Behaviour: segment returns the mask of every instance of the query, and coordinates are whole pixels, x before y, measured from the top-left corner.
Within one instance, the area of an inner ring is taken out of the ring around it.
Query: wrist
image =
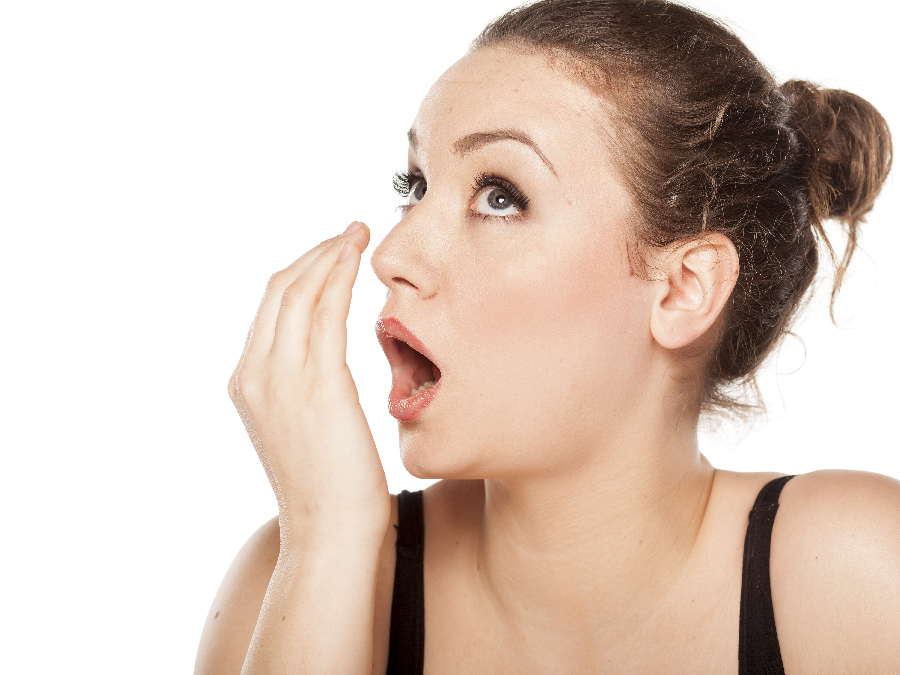
[[[370,513],[364,518],[350,518],[328,514],[320,514],[316,517],[308,516],[300,519],[284,512],[279,515],[281,550],[289,549],[295,551],[313,552],[326,554],[330,551],[373,553],[377,554],[381,549],[390,521],[390,509],[388,508],[382,518]]]

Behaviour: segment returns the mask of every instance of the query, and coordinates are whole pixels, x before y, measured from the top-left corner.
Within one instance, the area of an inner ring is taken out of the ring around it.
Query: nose
[[[431,298],[437,291],[439,284],[439,275],[436,263],[437,249],[420,219],[411,214],[399,222],[378,245],[371,255],[371,265],[378,279],[388,288],[389,292],[401,295],[408,293],[413,294],[421,299]]]

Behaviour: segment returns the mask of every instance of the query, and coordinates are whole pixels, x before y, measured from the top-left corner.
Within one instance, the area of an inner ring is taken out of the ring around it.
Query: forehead
[[[412,129],[419,155],[451,150],[456,140],[468,134],[501,130],[521,131],[530,136],[556,166],[583,160],[596,160],[596,155],[604,154],[599,129],[602,113],[599,97],[585,86],[566,76],[545,55],[498,47],[477,50],[467,55],[446,71],[432,87],[422,103]]]

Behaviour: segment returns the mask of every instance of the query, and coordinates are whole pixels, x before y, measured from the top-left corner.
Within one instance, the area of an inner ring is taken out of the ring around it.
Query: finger
[[[318,304],[313,315],[307,363],[322,371],[334,372],[346,365],[347,333],[347,322],[352,294],[352,288],[358,273],[362,251],[353,239],[344,243],[337,262],[330,273]],[[364,244],[368,243],[367,237]]]
[[[332,269],[336,263],[341,251],[343,241],[347,239],[368,240],[367,228],[363,227],[351,234],[343,235],[325,249],[284,291],[275,324],[275,328],[270,357],[283,368],[292,368],[300,366],[306,362],[312,318]]]
[[[316,258],[340,237],[336,236],[326,240],[307,252],[286,268],[272,275],[269,280],[250,330],[241,360],[243,362],[249,358],[264,357],[269,354],[273,343],[277,318],[284,292],[312,263]]]

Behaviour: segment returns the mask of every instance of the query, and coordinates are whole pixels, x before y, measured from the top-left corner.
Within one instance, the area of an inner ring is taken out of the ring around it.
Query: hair
[[[523,49],[575,61],[587,85],[599,90],[616,133],[603,135],[612,146],[615,164],[638,207],[637,240],[653,246],[665,246],[716,231],[728,236],[739,254],[740,274],[727,305],[718,341],[706,360],[699,404],[705,412],[760,408],[755,380],[757,369],[785,336],[816,275],[820,242],[836,265],[830,312],[858,242],[859,227],[891,169],[892,141],[886,121],[870,103],[848,91],[820,88],[806,81],[792,80],[778,86],[773,76],[734,34],[714,20],[694,10],[662,0],[543,0],[516,8],[489,24],[473,44],[473,49],[497,46]],[[822,225],[828,219],[840,220],[847,234],[846,248],[839,261]],[[731,391],[756,392],[756,406],[738,400]]]

